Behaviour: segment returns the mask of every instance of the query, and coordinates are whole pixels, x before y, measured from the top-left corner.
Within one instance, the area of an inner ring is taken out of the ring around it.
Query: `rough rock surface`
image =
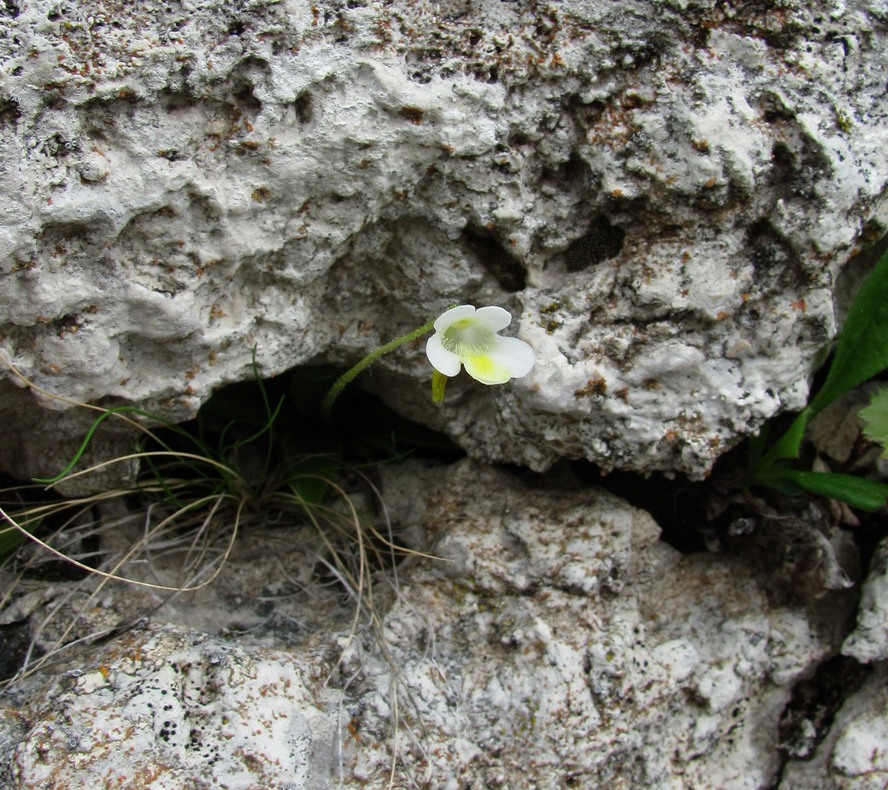
[[[528,378],[496,390],[454,381],[447,406],[434,411],[428,403],[429,370],[418,344],[383,363],[370,383],[400,410],[445,430],[477,457],[545,466],[559,455],[584,456],[605,467],[704,473],[727,446],[781,409],[801,406],[815,357],[836,330],[833,301],[836,274],[858,246],[883,232],[888,126],[885,121],[886,11],[880,0],[751,2],[703,0],[629,0],[620,3],[283,1],[126,3],[30,0],[0,5],[0,347],[25,376],[47,390],[77,400],[139,404],[176,420],[191,415],[217,384],[249,377],[252,346],[267,376],[307,361],[354,362],[374,346],[425,322],[451,303],[502,303],[518,316],[516,331],[536,347],[541,362]],[[60,438],[80,434],[87,418],[51,422],[11,377],[0,388],[1,464],[23,475],[57,470]],[[68,408],[38,396],[41,407]]]
[[[388,787],[394,754],[396,787],[594,787],[757,788],[775,785],[784,761],[783,745],[803,737],[783,715],[796,684],[838,651],[850,601],[847,593],[830,593],[809,607],[778,600],[769,568],[722,555],[683,556],[658,540],[658,527],[647,514],[602,491],[536,489],[508,474],[462,462],[449,469],[412,464],[387,470],[382,484],[395,528],[438,559],[409,559],[399,566],[397,576],[379,575],[374,590],[378,627],[351,635],[348,616],[312,572],[310,542],[288,530],[243,535],[221,578],[197,597],[183,596],[117,641],[69,656],[67,666],[44,669],[5,700],[0,719],[0,741],[11,761],[0,768],[15,786],[95,787],[96,776],[153,776],[153,787],[258,787]],[[91,632],[134,619],[140,595],[124,587],[83,603],[78,628]],[[865,770],[866,757],[850,728],[815,774],[815,781],[793,787],[826,787],[835,772]],[[847,719],[849,728],[866,726],[886,697],[881,686]]]
[[[17,787],[65,787],[72,788],[119,787],[179,790],[184,787],[238,787],[310,788],[328,786],[315,778],[321,773],[332,776],[335,719],[319,708],[291,657],[266,651],[247,651],[200,633],[164,628],[126,635],[85,670],[74,668],[59,678],[49,695],[31,706],[36,722],[17,745],[11,775]]]
[[[879,664],[858,690],[845,701],[812,759],[790,761],[784,768],[780,786],[782,790],[807,790],[812,787],[821,790],[880,790],[888,785],[888,702],[885,689],[888,682],[886,664]]]
[[[843,644],[842,651],[845,655],[852,656],[862,663],[888,660],[888,540],[882,540],[871,561],[869,572],[863,586],[856,627]]]

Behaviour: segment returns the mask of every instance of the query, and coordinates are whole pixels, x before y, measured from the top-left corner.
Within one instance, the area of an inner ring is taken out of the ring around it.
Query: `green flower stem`
[[[406,343],[419,338],[433,329],[435,321],[431,321],[412,331],[375,349],[344,374],[333,384],[324,397],[322,404],[322,412],[325,419],[329,418],[334,404],[336,400],[346,386],[364,370],[375,362],[379,358]]]

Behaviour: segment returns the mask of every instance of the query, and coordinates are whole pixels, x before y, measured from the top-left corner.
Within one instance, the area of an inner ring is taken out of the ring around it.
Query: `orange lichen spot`
[[[210,315],[211,320],[215,320],[220,319],[226,316],[225,312],[218,304],[214,304],[211,308]]]
[[[425,111],[419,107],[411,105],[405,105],[400,108],[399,115],[415,125],[419,125],[422,121]]]
[[[185,372],[185,377],[189,380],[193,380],[197,375],[200,371],[200,367],[196,365]]]
[[[716,315],[716,321],[722,321],[729,317],[729,313],[725,311],[719,311]]]
[[[98,666],[98,671],[102,676],[103,678],[107,680],[109,676],[110,672],[107,666],[103,665]]]
[[[218,353],[214,350],[209,352],[208,356],[208,360],[210,365],[215,365],[218,359]]]
[[[624,193],[623,193],[622,189],[616,188],[611,191],[611,196],[614,198],[618,199],[622,198]]]
[[[264,186],[260,186],[253,190],[251,194],[252,199],[257,202],[264,202],[268,200],[271,196],[271,192],[269,188]]]
[[[806,302],[804,298],[802,298],[797,301],[792,303],[791,307],[804,314],[806,313]]]
[[[589,379],[585,385],[574,392],[575,399],[591,396],[604,396],[607,391],[607,381],[603,378],[599,377],[594,379]]]
[[[687,251],[683,251],[681,257],[681,262],[686,264],[687,263],[691,260],[691,254]]]
[[[662,387],[658,380],[651,378],[644,380],[643,384],[644,388],[650,391],[658,390]]]

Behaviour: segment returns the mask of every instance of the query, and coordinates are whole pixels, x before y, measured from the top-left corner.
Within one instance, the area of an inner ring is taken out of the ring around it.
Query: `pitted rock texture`
[[[750,2],[631,0],[619,3],[379,2],[122,3],[28,0],[0,8],[0,350],[37,386],[68,399],[136,404],[175,420],[191,416],[216,385],[249,377],[253,345],[264,376],[307,362],[354,363],[370,349],[425,322],[452,303],[501,304],[518,316],[513,329],[535,346],[541,362],[527,378],[496,389],[454,380],[441,410],[428,404],[429,369],[419,343],[384,360],[368,383],[405,414],[446,431],[478,459],[511,461],[542,469],[559,456],[585,457],[605,467],[705,473],[720,453],[776,412],[804,404],[811,369],[835,331],[835,277],[849,257],[884,231],[888,140],[883,78],[888,66],[885,5],[877,0]],[[38,408],[70,408],[43,395],[17,399],[14,376],[3,387],[2,465],[24,475],[58,470],[59,441],[78,438],[87,419],[66,421],[50,434],[29,427]]]
[[[787,749],[807,736],[806,719],[785,717],[795,686],[838,651],[853,601],[847,592],[829,592],[808,606],[778,599],[771,568],[723,554],[682,555],[658,540],[659,529],[648,514],[601,490],[534,488],[521,478],[464,461],[447,469],[411,463],[384,469],[380,483],[396,534],[424,553],[374,576],[372,595],[376,626],[353,629],[352,602],[321,576],[320,543],[291,528],[243,529],[220,577],[196,595],[182,595],[158,611],[158,595],[126,586],[104,585],[100,596],[68,595],[66,606],[41,606],[37,587],[0,615],[30,628],[39,649],[70,622],[68,640],[85,639],[81,648],[49,656],[53,662],[0,697],[0,774],[14,787],[51,786],[84,788],[130,776],[138,787],[174,787],[609,787],[754,788],[777,786]],[[863,746],[884,744],[884,679],[864,697],[850,697],[841,737],[826,726],[805,742],[818,767],[798,765],[809,781],[786,787],[826,787],[847,768],[860,776],[883,759]],[[162,581],[176,562],[155,551],[148,562],[139,554],[120,571]],[[139,623],[117,640],[103,640],[101,631]],[[63,596],[75,583],[45,585],[49,595]],[[121,529],[101,541],[120,541]]]
[[[862,587],[861,600],[855,629],[844,642],[842,649],[843,654],[853,657],[862,663],[883,662],[888,658],[888,540],[883,540],[877,548],[871,561],[868,575]]]
[[[322,788],[330,786],[334,763],[334,722],[307,689],[299,666],[287,656],[268,651],[246,651],[198,632],[164,627],[127,635],[101,656],[103,663],[91,665],[86,671],[75,667],[59,678],[45,699],[32,703],[38,721],[8,755],[5,768],[17,787],[65,787],[72,788],[119,787],[176,790],[183,787],[229,787]],[[14,717],[7,708],[2,727],[14,728]]]

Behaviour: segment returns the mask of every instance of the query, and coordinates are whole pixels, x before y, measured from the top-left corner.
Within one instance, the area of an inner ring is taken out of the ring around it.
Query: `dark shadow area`
[[[408,420],[387,406],[379,397],[356,386],[348,386],[337,400],[328,421],[322,415],[321,400],[343,370],[329,366],[300,366],[270,379],[239,382],[220,387],[202,407],[197,418],[178,427],[191,434],[202,436],[209,442],[228,444],[243,442],[267,429],[254,443],[272,454],[272,465],[300,455],[329,454],[348,464],[378,463],[405,457],[421,457],[448,463],[464,456],[464,452],[445,435]],[[276,415],[269,426],[268,410]]]
[[[684,554],[688,554],[707,550],[704,529],[708,522],[707,515],[708,496],[707,491],[711,484],[707,482],[692,482],[678,475],[671,479],[658,473],[647,476],[632,472],[616,471],[604,474],[594,465],[585,461],[573,461],[572,468],[577,479],[588,485],[602,488],[620,497],[633,506],[649,513],[661,528],[661,539]]]

